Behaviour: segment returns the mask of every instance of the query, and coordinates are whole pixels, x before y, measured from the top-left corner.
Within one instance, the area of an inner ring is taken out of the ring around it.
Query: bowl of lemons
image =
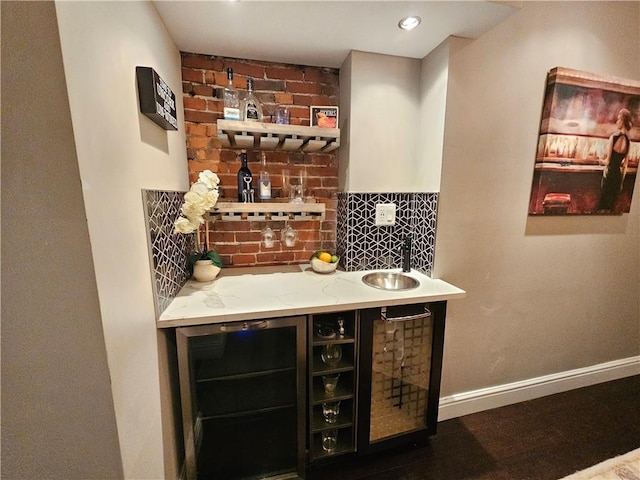
[[[340,258],[326,251],[317,251],[310,257],[310,263],[314,271],[318,273],[330,273],[336,270]]]

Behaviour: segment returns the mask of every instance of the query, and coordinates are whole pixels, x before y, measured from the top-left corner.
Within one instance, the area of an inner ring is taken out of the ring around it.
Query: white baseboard
[[[596,384],[640,374],[640,355],[587,367],[534,378],[502,385],[441,397],[440,399],[438,420],[441,421],[495,408]]]

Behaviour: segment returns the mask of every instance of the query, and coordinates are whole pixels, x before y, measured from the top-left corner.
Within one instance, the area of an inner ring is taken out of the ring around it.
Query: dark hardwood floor
[[[440,422],[437,434],[420,445],[414,445],[372,456],[346,459],[342,462],[310,470],[307,476],[308,480],[539,480],[555,480],[613,457],[640,447],[640,375],[626,378]]]

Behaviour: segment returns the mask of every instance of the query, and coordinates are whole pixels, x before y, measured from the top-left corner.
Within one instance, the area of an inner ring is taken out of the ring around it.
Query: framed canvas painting
[[[558,67],[548,73],[540,125],[529,206],[529,215],[559,215],[620,214],[629,212],[640,159],[640,81],[628,80]]]

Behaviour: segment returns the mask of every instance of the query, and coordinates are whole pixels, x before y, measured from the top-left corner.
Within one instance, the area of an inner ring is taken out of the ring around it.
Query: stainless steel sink
[[[400,272],[391,272],[382,271],[378,272],[372,272],[362,277],[363,282],[367,285],[376,288],[386,290],[406,290],[416,288],[420,285],[419,281],[414,278]]]

